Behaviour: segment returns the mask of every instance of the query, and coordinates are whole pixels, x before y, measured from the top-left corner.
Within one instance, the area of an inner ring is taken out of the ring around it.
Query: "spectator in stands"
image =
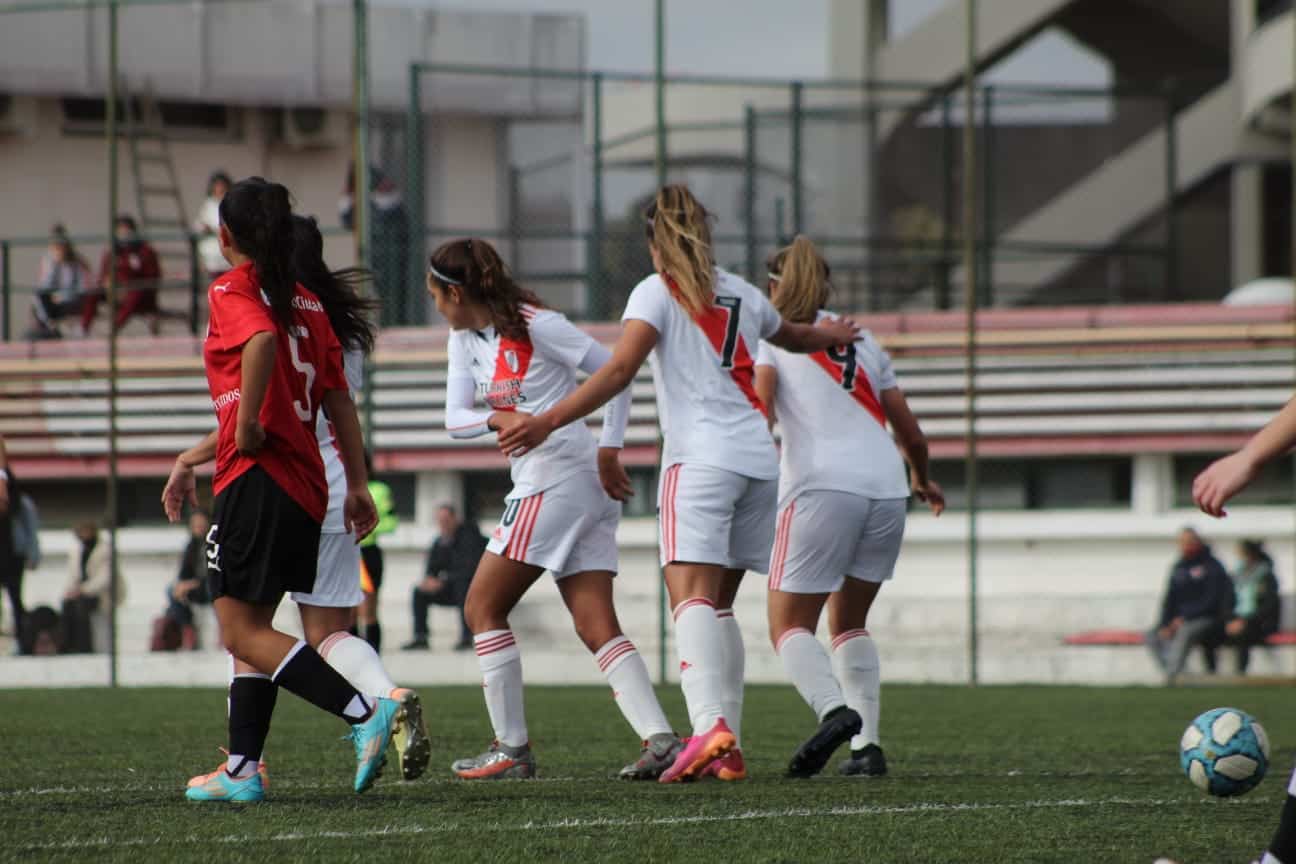
[[[167,605],[164,615],[178,636],[177,647],[186,650],[196,650],[199,646],[194,607],[210,604],[210,599],[206,587],[206,538],[211,524],[207,514],[200,510],[194,510],[189,517],[189,540],[181,557],[176,581],[169,586],[166,593]]]
[[[40,263],[39,279],[32,306],[32,325],[28,338],[37,339],[61,338],[60,321],[66,318],[77,318],[80,314],[89,297],[95,294],[89,266],[76,250],[63,226],[57,223],[52,229],[47,253]],[[85,335],[84,330],[78,327],[78,335]]]
[[[437,518],[440,533],[429,550],[426,561],[424,579],[414,586],[412,598],[414,631],[412,641],[403,646],[403,650],[427,650],[429,646],[428,609],[432,605],[458,608],[460,618],[460,635],[454,650],[468,650],[473,648],[472,634],[464,617],[464,603],[474,574],[488,542],[471,520],[461,521],[452,505],[444,504],[438,509]]]
[[[74,533],[78,541],[78,548],[69,558],[69,577],[62,605],[63,638],[62,647],[64,653],[89,653],[94,650],[94,636],[92,619],[99,611],[106,610],[111,586],[108,556],[105,544],[100,542],[98,526],[91,521],[75,526]]]
[[[109,287],[111,274],[115,271],[119,288],[122,292],[114,326],[119,330],[134,314],[148,315],[150,332],[156,335],[159,331],[160,312],[157,300],[157,293],[160,286],[161,272],[157,251],[139,236],[137,225],[133,217],[123,214],[115,222],[113,248],[105,251],[101,260],[99,275],[99,292],[88,296],[81,321],[83,331],[88,331],[93,323],[99,302],[103,300]]]
[[[1236,673],[1245,676],[1248,667],[1251,647],[1263,644],[1267,637],[1278,631],[1280,620],[1280,595],[1273,561],[1260,540],[1243,540],[1239,545],[1240,565],[1231,575],[1235,599],[1231,617],[1225,624],[1221,638],[1202,645],[1208,671],[1214,672],[1216,668],[1216,648],[1222,643],[1236,648]]]
[[[422,323],[423,317],[416,312],[427,302],[421,283],[412,298],[407,291],[407,268],[409,264],[409,243],[407,217],[400,191],[396,184],[375,165],[369,171],[370,191],[370,232],[369,264],[378,295],[382,299],[380,323],[384,326]],[[349,163],[343,193],[339,201],[339,218],[344,229],[355,230],[355,166]]]
[[[1171,569],[1158,626],[1147,634],[1147,641],[1156,660],[1166,675],[1167,683],[1173,684],[1182,672],[1188,655],[1193,646],[1219,638],[1234,606],[1233,587],[1225,569],[1195,530],[1187,527],[1180,532],[1178,540],[1180,556]]]
[[[223,171],[218,170],[211,174],[207,187],[207,195],[192,226],[192,230],[199,237],[197,246],[199,261],[209,281],[213,281],[220,275],[228,270],[228,265],[220,249],[219,236],[219,204],[232,184],[231,178]]]

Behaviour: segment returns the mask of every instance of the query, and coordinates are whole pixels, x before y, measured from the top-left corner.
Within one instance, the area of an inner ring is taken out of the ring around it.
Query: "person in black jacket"
[[[1218,639],[1227,620],[1231,617],[1234,604],[1233,586],[1227,572],[1195,530],[1185,527],[1177,538],[1181,556],[1172,567],[1158,626],[1147,634],[1147,641],[1156,660],[1166,675],[1167,683],[1173,683],[1182,672],[1187,657],[1193,646]]]
[[[487,545],[486,539],[471,520],[461,521],[453,507],[447,504],[438,509],[437,518],[440,534],[429,550],[426,562],[424,579],[414,586],[412,596],[413,618],[413,639],[403,646],[401,650],[425,650],[429,648],[428,610],[431,605],[458,607],[461,623],[460,636],[454,650],[468,650],[473,648],[472,634],[463,615],[465,599],[479,561]]]
[[[1243,540],[1239,545],[1240,564],[1232,576],[1235,599],[1235,604],[1219,638],[1203,645],[1204,658],[1208,669],[1214,673],[1216,666],[1216,652],[1220,643],[1236,647],[1236,670],[1238,675],[1245,675],[1248,667],[1251,647],[1263,644],[1266,638],[1279,630],[1280,618],[1280,594],[1273,561],[1259,540]]]
[[[180,560],[176,581],[168,586],[166,594],[167,606],[164,615],[173,620],[182,633],[182,647],[196,649],[198,645],[194,606],[210,604],[206,586],[207,550],[206,538],[210,527],[210,519],[206,513],[200,510],[194,510],[189,517],[190,538]]]

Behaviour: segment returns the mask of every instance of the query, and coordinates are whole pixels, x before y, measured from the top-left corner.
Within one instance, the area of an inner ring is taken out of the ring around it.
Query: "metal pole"
[[[603,171],[602,108],[603,75],[596,72],[592,77],[592,218],[587,279],[593,316],[597,320],[606,320],[611,313],[607,286],[604,281],[603,266],[605,218],[603,196]]]
[[[952,292],[951,277],[954,267],[954,228],[955,218],[954,187],[956,180],[954,165],[954,148],[951,110],[952,92],[946,92],[942,97],[941,112],[942,133],[941,138],[941,159],[943,168],[942,197],[942,226],[941,249],[936,305],[939,310],[949,310],[952,306]]]
[[[749,104],[745,108],[744,139],[744,177],[745,183],[744,206],[744,225],[747,278],[755,284],[759,284],[757,274],[758,261],[757,214],[756,138],[757,133],[755,108]]]
[[[0,291],[3,295],[0,299],[3,315],[3,330],[0,336],[6,343],[11,337],[12,298],[11,271],[11,249],[9,241],[0,241]]]
[[[656,182],[658,190],[666,185],[668,174],[667,132],[666,128],[665,105],[665,0],[655,0],[654,31],[655,132],[655,160]],[[662,654],[662,679],[664,683],[665,658]]]
[[[976,0],[965,0],[966,28],[966,67],[964,73],[964,93],[965,113],[963,131],[963,257],[966,327],[966,459],[965,463],[968,517],[967,547],[968,571],[968,662],[969,684],[975,686],[978,682],[977,568],[977,524],[978,488],[975,415],[976,382],[975,377],[976,355],[977,263],[976,187],[975,182],[976,170],[975,82],[976,76]]]
[[[794,234],[802,233],[804,217],[802,157],[802,121],[803,83],[795,80],[791,85],[791,157],[790,173],[792,186],[792,225]]]
[[[1177,175],[1176,86],[1172,79],[1165,84],[1165,229],[1165,268],[1162,300],[1169,302],[1177,296],[1177,268],[1178,236],[1176,212],[1177,186]]]
[[[188,237],[190,264],[190,280],[189,319],[191,335],[196,337],[198,330],[199,308],[199,296],[202,289],[202,271],[200,265],[198,253],[198,237],[191,233]]]
[[[115,688],[118,683],[117,597],[119,580],[117,534],[119,517],[118,490],[117,392],[118,330],[116,323],[118,302],[116,265],[112,260],[109,267],[108,305],[109,325],[108,354],[108,464],[106,515],[107,522],[110,580],[108,620],[109,626],[109,685]],[[110,250],[113,246],[119,194],[117,138],[118,78],[118,1],[110,0],[108,7],[108,34],[107,97],[105,107],[105,132],[107,143],[108,197],[108,233]]]
[[[355,129],[353,141],[353,232],[357,267],[370,268],[371,221],[370,177],[368,151],[369,106],[367,0],[353,0],[353,111],[355,119]],[[372,451],[374,434],[373,361],[367,357],[362,368],[363,409],[361,416],[364,435]],[[403,317],[403,293],[397,285],[377,286],[381,300],[397,309]]]
[[[409,66],[409,102],[407,110],[406,135],[406,164],[405,191],[410,223],[410,259],[407,263],[409,285],[419,291],[424,282],[426,243],[426,221],[423,174],[424,160],[424,143],[421,86],[422,69],[416,62]]]
[[[978,302],[988,307],[994,304],[994,220],[995,198],[994,173],[994,135],[993,122],[994,86],[987,84],[983,91],[984,107],[981,127],[983,131],[981,160],[983,173],[981,188],[983,219],[981,230],[983,240],[981,253],[982,269],[978,285],[980,293]]]

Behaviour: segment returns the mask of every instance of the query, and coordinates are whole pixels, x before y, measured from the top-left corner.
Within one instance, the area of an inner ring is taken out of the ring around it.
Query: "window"
[[[383,482],[387,484],[391,490],[395,514],[403,520],[412,520],[415,515],[416,485],[416,478],[414,474],[408,473],[400,473],[388,474],[384,473],[372,475],[371,480]]]
[[[1233,503],[1242,506],[1290,506],[1294,499],[1294,461],[1291,457],[1274,461],[1262,468],[1254,482],[1245,490],[1233,499]],[[1176,507],[1193,508],[1191,489],[1194,478],[1212,462],[1225,454],[1184,454],[1174,458],[1174,502]]]
[[[505,497],[512,488],[512,481],[508,471],[479,471],[464,473],[464,508],[468,518],[484,522],[498,520],[503,514]]]
[[[983,460],[978,462],[978,503],[981,508],[992,510],[1043,510],[1113,508],[1128,507],[1131,499],[1131,460],[1127,458],[1064,458],[1060,459]],[[933,462],[932,476],[945,490],[947,502],[951,509],[965,509],[967,504],[965,463],[961,461]]]
[[[160,101],[156,106],[161,118],[163,128],[175,137],[223,135],[230,136],[236,134],[235,113],[223,104],[198,102]],[[76,134],[102,134],[106,120],[106,99],[78,98],[61,99],[64,118],[64,132]],[[138,123],[143,122],[143,105],[140,99],[132,97],[129,101],[119,100],[117,110],[117,122],[124,132],[128,119]],[[130,117],[125,116],[129,109]]]

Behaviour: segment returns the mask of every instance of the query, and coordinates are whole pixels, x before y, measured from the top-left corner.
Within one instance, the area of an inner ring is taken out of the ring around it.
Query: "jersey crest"
[[[522,386],[533,355],[533,347],[529,338],[515,339],[501,337],[496,362],[496,366],[493,378],[484,396],[486,403],[495,410],[512,411],[526,401]]]

